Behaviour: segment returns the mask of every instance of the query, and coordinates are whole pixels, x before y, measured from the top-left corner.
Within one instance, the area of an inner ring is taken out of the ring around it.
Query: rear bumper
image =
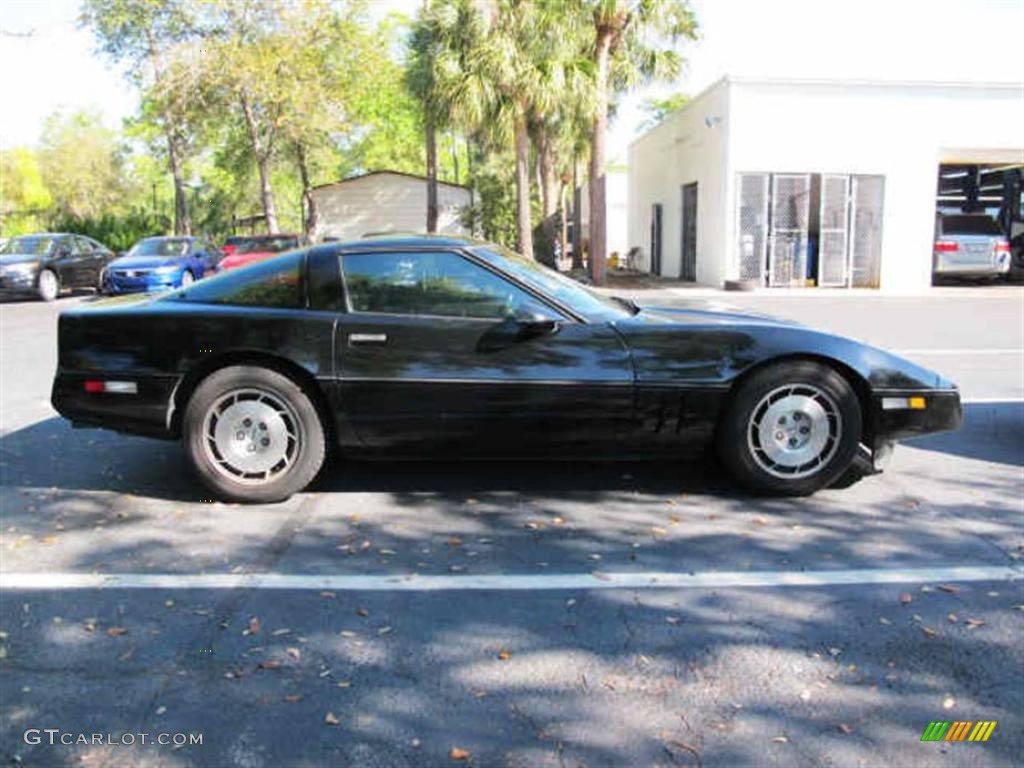
[[[928,390],[895,390],[875,393],[873,397],[873,436],[874,448],[896,440],[956,429],[962,424],[962,409],[959,390],[955,389]],[[926,405],[922,410],[903,407],[885,407],[884,401],[913,398],[923,397]]]
[[[105,374],[68,372],[58,371],[53,384],[51,399],[53,407],[76,427],[94,427],[155,437],[172,438],[171,423],[173,395],[180,380],[180,376],[133,376],[122,373]],[[135,383],[138,391],[132,394],[101,392],[85,392],[85,380],[112,380]]]

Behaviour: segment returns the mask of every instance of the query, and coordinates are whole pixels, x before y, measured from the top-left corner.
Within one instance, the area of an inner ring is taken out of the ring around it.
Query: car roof
[[[355,239],[329,243],[331,245],[345,249],[380,250],[391,248],[399,248],[445,246],[465,247],[483,245],[487,243],[467,237],[440,235],[416,234],[382,234]]]

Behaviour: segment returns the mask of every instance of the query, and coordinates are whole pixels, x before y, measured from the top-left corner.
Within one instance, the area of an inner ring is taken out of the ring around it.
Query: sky
[[[1020,30],[1024,28],[1024,0],[691,0],[701,28],[699,41],[679,47],[688,64],[678,82],[645,88],[624,99],[610,130],[609,156],[622,161],[645,116],[639,106],[647,98],[681,90],[693,96],[725,74],[740,76],[904,80],[1021,82],[1024,88],[1024,60],[1019,56]],[[6,106],[0,113],[0,147],[37,143],[45,118],[56,110],[99,109],[105,122],[114,129],[136,109],[136,96],[120,72],[94,52],[95,44],[89,32],[77,28],[78,0],[0,0],[0,87]],[[377,17],[395,9],[413,15],[421,0],[369,0]],[[11,35],[32,32],[27,38]]]

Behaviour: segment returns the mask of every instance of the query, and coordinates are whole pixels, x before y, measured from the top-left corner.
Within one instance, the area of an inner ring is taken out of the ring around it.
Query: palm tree
[[[594,105],[591,141],[589,184],[589,245],[591,278],[595,285],[603,284],[605,277],[606,249],[606,139],[610,96],[613,91],[619,92],[653,78],[673,79],[678,73],[682,60],[673,48],[661,43],[696,38],[696,23],[694,15],[685,0],[589,0],[578,7],[580,13],[592,21],[592,58],[594,66]]]

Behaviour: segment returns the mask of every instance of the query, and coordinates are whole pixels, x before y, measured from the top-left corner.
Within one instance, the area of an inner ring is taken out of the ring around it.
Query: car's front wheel
[[[846,379],[833,369],[810,361],[792,361],[770,366],[754,374],[739,386],[719,428],[717,440],[719,454],[729,471],[746,487],[760,493],[793,496],[807,495],[831,484],[847,470],[856,455],[861,436],[861,408],[856,394]]]
[[[59,281],[56,274],[51,269],[44,269],[39,274],[37,290],[40,299],[46,302],[50,302],[56,299],[59,293]]]
[[[326,449],[324,428],[317,410],[309,395],[292,379],[276,371],[257,366],[233,366],[215,371],[201,382],[188,402],[183,421],[183,443],[192,465],[206,486],[219,496],[234,501],[266,503],[283,500],[306,487],[313,479],[323,464]]]

